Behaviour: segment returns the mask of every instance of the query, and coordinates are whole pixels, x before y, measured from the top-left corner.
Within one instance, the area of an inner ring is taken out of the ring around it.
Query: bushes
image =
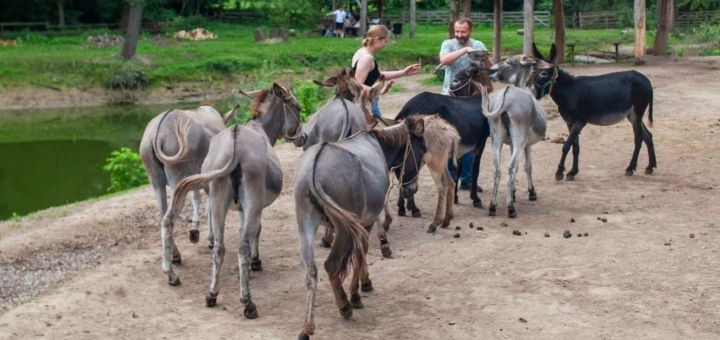
[[[102,169],[110,174],[110,185],[106,191],[111,193],[125,190],[142,185],[147,184],[148,180],[143,166],[141,162],[139,154],[134,152],[128,148],[124,147],[119,150],[112,151],[110,158],[107,159],[105,164]]]

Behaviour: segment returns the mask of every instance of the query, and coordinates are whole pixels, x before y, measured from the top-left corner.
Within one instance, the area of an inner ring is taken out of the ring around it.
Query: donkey
[[[222,117],[213,107],[204,105],[192,110],[168,110],[153,118],[147,125],[140,143],[139,153],[149,180],[152,185],[160,211],[161,218],[166,212],[167,208],[166,187],[175,188],[176,183],[186,177],[199,173],[201,169],[202,162],[207,153],[211,138],[224,128],[225,124],[234,114],[237,107],[227,113]],[[193,190],[193,211],[191,229],[189,233],[190,241],[196,243],[199,239],[199,215],[200,195],[199,190]],[[174,255],[173,261],[180,262],[180,253]],[[208,238],[211,242],[212,231],[208,229]]]
[[[305,323],[298,339],[307,339],[315,333],[314,312],[315,296],[317,285],[317,269],[315,263],[313,242],[318,226],[322,222],[332,225],[337,234],[324,266],[334,293],[336,305],[344,318],[351,318],[354,308],[363,308],[358,290],[361,282],[363,291],[373,290],[367,269],[366,256],[368,245],[368,233],[374,224],[379,222],[379,215],[386,203],[386,196],[389,188],[388,167],[403,162],[411,150],[418,152],[423,143],[423,119],[411,118],[395,126],[361,133],[338,142],[317,144],[307,149],[298,160],[293,187],[298,227],[301,258],[307,269],[305,280],[307,289]],[[350,302],[342,285],[351,262],[353,271],[350,286]]]
[[[538,57],[515,56],[493,66],[494,78],[502,82],[519,84],[530,89],[538,100],[548,93],[558,106],[559,111],[569,130],[569,136],[562,149],[562,154],[555,176],[555,180],[574,180],[579,170],[578,166],[580,149],[579,140],[580,131],[589,123],[604,126],[614,125],[625,118],[632,124],[634,135],[634,149],[630,163],[624,173],[630,177],[635,172],[642,141],[648,146],[649,164],[645,170],[645,174],[652,174],[657,165],[652,135],[641,119],[648,108],[649,125],[653,125],[653,90],[650,80],[642,74],[633,70],[594,76],[585,76],[575,77],[560,69],[558,65],[551,64]],[[573,164],[571,170],[564,176],[566,155],[573,148]],[[552,45],[550,60],[555,60],[556,48]]]
[[[515,218],[517,214],[514,204],[515,200],[515,182],[520,154],[524,152],[525,158],[524,168],[526,173],[530,201],[538,200],[532,177],[531,146],[544,139],[547,126],[545,113],[531,95],[524,90],[510,85],[488,99],[487,90],[481,85],[477,84],[473,87],[479,87],[483,100],[483,108],[482,113],[489,119],[491,130],[493,162],[495,170],[494,175],[494,182],[489,209],[489,216],[496,216],[497,194],[501,176],[500,165],[500,156],[503,143],[510,145],[511,153],[507,182],[508,188],[506,200],[509,218]]]
[[[187,178],[179,182],[170,207],[162,222],[163,261],[162,267],[170,285],[180,285],[179,277],[173,272],[170,260],[170,252],[178,252],[172,234],[173,220],[181,208],[187,191],[209,185],[210,219],[214,235],[213,262],[210,286],[206,298],[206,306],[211,307],[216,305],[219,288],[219,278],[225,252],[224,241],[224,224],[229,205],[234,201],[240,211],[240,244],[238,253],[239,271],[241,286],[241,302],[245,305],[244,315],[250,319],[258,317],[256,305],[251,301],[249,282],[249,270],[262,270],[258,249],[262,210],[276,200],[281,191],[283,177],[279,159],[272,147],[280,136],[293,139],[300,130],[300,107],[294,96],[286,89],[275,83],[272,88],[261,92],[255,99],[252,106],[254,113],[253,119],[244,125],[237,125],[225,129],[212,139],[207,156],[202,165],[202,173]]]

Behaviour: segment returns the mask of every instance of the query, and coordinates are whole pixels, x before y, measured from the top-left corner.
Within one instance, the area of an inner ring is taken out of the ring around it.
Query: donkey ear
[[[550,63],[555,63],[555,62],[557,55],[557,49],[555,43],[552,43],[550,50],[550,57],[546,61]]]
[[[272,88],[273,93],[277,96],[281,98],[285,98],[288,97],[288,92],[285,88],[280,85],[276,83],[273,83]]]
[[[532,46],[533,52],[533,56],[536,58],[540,59],[544,59],[541,53],[534,42],[533,42]]]
[[[327,87],[332,87],[336,86],[338,82],[338,77],[336,76],[332,76],[334,77],[330,77],[323,80],[313,80],[313,82],[317,85]]]

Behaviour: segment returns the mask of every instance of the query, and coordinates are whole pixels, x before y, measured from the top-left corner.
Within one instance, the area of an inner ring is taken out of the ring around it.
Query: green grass
[[[21,33],[12,38],[20,40],[17,47],[0,47],[0,87],[39,86],[58,88],[78,88],[101,87],[112,74],[121,67],[144,72],[150,82],[150,87],[172,86],[179,82],[199,82],[210,77],[215,81],[230,83],[243,88],[258,88],[288,77],[306,79],[320,79],[339,67],[348,66],[353,53],[361,44],[360,38],[342,39],[320,37],[309,32],[299,31],[285,43],[273,44],[255,44],[253,36],[254,27],[210,21],[205,27],[219,36],[218,40],[177,42],[171,37],[172,31],[160,36],[143,35],[137,49],[137,58],[124,65],[120,57],[121,45],[106,47],[95,47],[86,42],[89,35],[108,34],[120,34],[112,31],[94,31],[44,35],[33,33]],[[447,37],[446,27],[418,25],[415,39],[405,37],[394,39],[377,57],[383,69],[395,69],[419,61],[426,66],[435,66],[441,41]],[[593,42],[588,46],[583,46],[584,50],[594,49],[612,51],[611,42],[620,40],[632,44],[634,38],[631,29],[625,35],[618,29],[605,30],[567,30],[566,41]],[[503,33],[503,55],[519,54],[522,48],[522,36],[516,33],[517,27],[505,27]],[[554,37],[552,29],[538,28],[535,33],[536,43],[546,53]],[[492,28],[480,25],[472,35],[492,47]],[[671,46],[687,42],[690,34],[672,34],[669,42]],[[718,52],[717,43],[701,53],[706,55]],[[650,30],[647,45],[652,45],[654,32]]]

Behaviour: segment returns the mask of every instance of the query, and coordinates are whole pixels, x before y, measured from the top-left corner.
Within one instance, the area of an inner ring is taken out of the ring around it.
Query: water
[[[151,106],[138,106],[116,107],[110,106],[75,108],[11,110],[0,111],[0,221],[15,215],[23,215],[49,207],[62,205],[104,195],[109,185],[109,174],[101,169],[111,152],[125,146],[137,152],[142,134],[148,121],[161,112],[171,108],[193,108],[195,103]],[[228,105],[215,104],[223,113]]]

